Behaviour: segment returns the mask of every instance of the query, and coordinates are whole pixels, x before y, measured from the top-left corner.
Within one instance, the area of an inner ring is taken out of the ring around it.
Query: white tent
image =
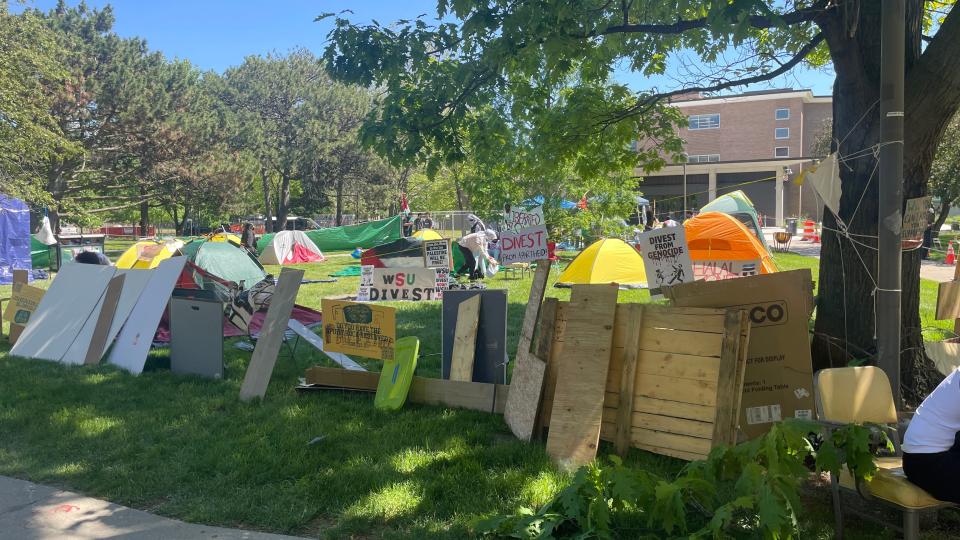
[[[315,244],[302,230],[285,230],[275,234],[260,256],[259,261],[263,264],[279,265],[318,262],[325,260],[325,258],[320,250]]]

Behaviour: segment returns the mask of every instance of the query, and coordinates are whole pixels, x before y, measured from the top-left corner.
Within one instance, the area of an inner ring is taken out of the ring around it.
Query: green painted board
[[[396,410],[402,407],[406,400],[416,367],[419,349],[419,338],[412,336],[408,336],[396,340],[394,359],[384,361],[374,402],[376,408],[386,410]]]

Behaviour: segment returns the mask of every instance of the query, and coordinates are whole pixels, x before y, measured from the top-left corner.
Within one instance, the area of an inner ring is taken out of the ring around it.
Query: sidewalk
[[[84,540],[111,538],[121,538],[125,540],[282,540],[294,537],[190,524],[154,515],[118,505],[26,481],[0,476],[0,536],[5,540]]]
[[[956,267],[947,265],[930,260],[921,261],[920,274],[921,278],[939,282],[952,281]],[[821,245],[820,243],[804,242],[800,241],[800,235],[793,238],[790,244],[789,252],[801,255],[819,258]],[[773,233],[783,229],[769,228],[764,228],[764,234],[768,244],[772,248],[776,245],[773,237]]]

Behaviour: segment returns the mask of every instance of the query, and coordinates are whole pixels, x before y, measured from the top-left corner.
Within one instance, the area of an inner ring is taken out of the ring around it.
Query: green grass
[[[478,517],[543,503],[569,479],[552,466],[541,443],[525,444],[514,439],[499,415],[410,404],[397,414],[375,411],[369,394],[331,393],[299,395],[292,389],[307,366],[332,363],[302,343],[293,358],[283,349],[264,402],[240,403],[236,397],[250,354],[233,348],[234,340],[226,341],[226,379],[215,381],[170,374],[165,350],[153,351],[147,371],[137,378],[110,366],[74,367],[8,357],[5,341],[0,347],[0,474],[52,484],[185,521],[330,538],[468,538],[471,522]],[[422,341],[418,375],[437,377],[440,370],[440,307],[438,303],[392,303],[397,307],[398,335],[417,335]],[[531,281],[531,276],[510,281],[499,276],[487,284],[509,290],[509,345],[512,356]],[[810,514],[804,522],[804,538],[828,538],[831,533],[827,492],[821,488],[810,491],[805,498]],[[318,309],[322,297],[355,292],[359,278],[342,278],[335,284],[303,284],[297,302]],[[666,476],[678,471],[683,462],[635,450],[627,462]],[[322,264],[305,265],[306,278],[321,279],[355,261],[339,254]],[[890,533],[851,520],[850,538],[886,538]],[[817,259],[777,254],[781,268],[811,267],[816,273]],[[620,301],[646,301],[646,291],[622,291]],[[547,295],[567,299],[570,290],[550,288]],[[0,288],[0,298],[9,294],[9,286]],[[613,451],[604,443],[601,456]],[[933,309],[926,295],[925,312]],[[377,362],[361,361],[374,370]]]

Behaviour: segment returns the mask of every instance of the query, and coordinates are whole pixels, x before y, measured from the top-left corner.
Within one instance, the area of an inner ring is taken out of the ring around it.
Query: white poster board
[[[694,270],[686,240],[684,226],[654,229],[640,234],[638,244],[644,263],[644,267],[651,298],[663,298],[661,287],[678,285],[694,281],[695,277]]]
[[[369,286],[361,286],[361,293],[366,287],[368,297],[365,301],[416,301],[437,300],[437,274],[435,269],[415,267],[398,267],[394,268],[373,268],[372,281]],[[358,294],[358,302],[362,295]]]
[[[528,210],[524,208],[512,205],[506,205],[504,213],[504,226],[503,231],[518,233],[523,230],[533,228],[545,226],[545,222],[543,213],[542,206],[537,206]]]
[[[917,249],[922,245],[924,232],[929,225],[931,198],[930,196],[907,199],[902,224],[901,237],[902,249],[907,250]]]
[[[452,266],[452,261],[450,249],[450,241],[446,239],[438,240],[423,240],[424,260],[424,264],[425,268],[445,269],[449,270]]]

